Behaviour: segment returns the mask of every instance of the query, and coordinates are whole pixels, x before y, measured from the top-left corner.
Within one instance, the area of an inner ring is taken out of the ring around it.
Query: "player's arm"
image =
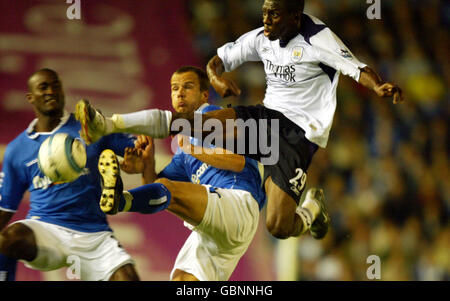
[[[353,56],[345,45],[341,44],[340,47],[348,50],[344,57],[338,54],[337,51],[333,52],[323,48],[318,47],[316,48],[318,55],[320,61],[329,66],[339,71],[344,75],[351,77],[356,81],[369,89],[373,90],[379,97],[393,97],[393,102],[396,103],[403,101],[402,91],[396,84],[388,82],[384,82],[373,69],[361,63]]]
[[[360,62],[351,52],[345,44],[327,27],[310,40],[315,49],[319,61],[339,71],[343,74],[352,78],[364,86],[374,91],[379,97],[393,97],[393,102],[396,103],[403,101],[402,91],[396,84],[388,82],[384,82],[373,69]]]
[[[121,169],[126,172],[131,174],[138,173],[142,173],[142,180],[143,184],[153,183],[157,177],[155,169],[154,148],[154,143],[152,138],[142,135],[137,137],[134,148],[129,147],[125,149],[123,162],[121,164]]]
[[[245,157],[241,155],[235,154],[227,150],[219,148],[210,149],[206,150],[200,146],[196,146],[192,145],[189,141],[189,137],[178,135],[178,143],[180,147],[184,152],[189,154],[197,159],[214,167],[219,169],[228,170],[234,172],[240,172],[244,169],[245,165]],[[210,153],[212,149],[214,152]]]
[[[10,212],[2,210],[0,210],[0,230],[1,232],[11,219],[14,214],[14,212]]]
[[[17,155],[17,144],[13,145],[9,144],[6,149],[3,161],[3,168],[0,173],[0,232],[7,225],[18,208],[25,192],[29,184],[26,180],[27,177],[25,173],[26,169],[22,167],[21,162]]]
[[[143,184],[147,184],[152,183],[156,180],[157,176],[155,166],[155,159],[154,157],[155,153],[154,142],[153,138],[143,135],[139,135],[136,144],[136,148],[141,149],[142,151],[141,156],[143,161],[142,180]]]
[[[404,100],[403,96],[402,91],[396,84],[388,82],[383,82],[376,72],[372,69],[367,66],[360,69],[360,77],[358,82],[364,86],[374,91],[378,96],[383,97],[393,97],[393,104],[400,102]]]
[[[245,34],[238,38],[235,42],[227,43],[218,49],[216,54],[208,63],[206,69],[208,76],[212,86],[221,97],[232,96],[239,96],[242,92],[234,82],[223,77],[223,73],[232,71],[245,62],[254,61],[259,61],[260,59],[257,50],[258,36],[263,37],[261,35],[263,28],[261,27]]]
[[[225,69],[223,62],[219,56],[215,55],[207,64],[207,74],[211,84],[215,90],[221,97],[234,96],[239,96],[241,93],[241,91],[237,85],[237,84],[230,80],[223,77],[222,74],[224,73]]]

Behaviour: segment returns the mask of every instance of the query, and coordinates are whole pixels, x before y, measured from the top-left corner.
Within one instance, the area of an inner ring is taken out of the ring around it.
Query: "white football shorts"
[[[195,227],[185,222],[185,226],[192,230],[192,232],[181,249],[176,259],[174,267],[169,278],[172,279],[174,271],[178,269],[191,274],[201,281],[225,281],[229,279],[240,259],[248,248],[256,232],[259,219],[259,207],[257,202],[249,192],[242,190],[227,189],[215,188],[215,192],[210,192],[210,185],[205,185],[208,195],[208,202],[202,222]]]
[[[16,221],[25,225],[31,229],[34,233],[38,250],[36,258],[32,262],[23,261],[27,267],[37,270],[44,271],[49,271],[58,269],[64,267],[70,267],[70,279],[78,279],[88,281],[107,281],[117,269],[129,263],[134,264],[130,255],[123,249],[118,241],[110,231],[105,231],[89,233],[77,231],[60,226],[36,220],[27,219]]]

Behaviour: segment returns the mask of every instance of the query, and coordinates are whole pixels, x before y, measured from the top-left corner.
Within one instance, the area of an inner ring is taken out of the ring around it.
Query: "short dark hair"
[[[180,74],[188,72],[194,72],[198,77],[200,85],[200,90],[203,91],[208,91],[209,89],[210,84],[209,79],[206,72],[202,69],[198,67],[194,66],[183,66],[181,67],[175,71],[176,74]]]
[[[53,75],[57,78],[59,79],[59,76],[57,72],[51,69],[47,68],[44,68],[40,69],[31,74],[28,79],[28,89],[31,90],[30,81],[30,79],[36,75],[36,74],[44,72],[45,73],[49,73]]]
[[[34,72],[29,78],[30,78],[39,73],[44,72],[50,73],[57,77],[59,77],[56,71],[53,70],[48,68],[43,68],[41,69],[40,69]]]

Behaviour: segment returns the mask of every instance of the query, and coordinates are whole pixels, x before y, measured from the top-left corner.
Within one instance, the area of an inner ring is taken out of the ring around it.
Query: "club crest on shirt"
[[[294,46],[292,50],[291,60],[295,63],[301,62],[300,61],[303,55],[303,47],[299,46]]]

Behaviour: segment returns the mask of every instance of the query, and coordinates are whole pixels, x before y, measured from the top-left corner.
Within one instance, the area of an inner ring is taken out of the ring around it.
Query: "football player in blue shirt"
[[[139,136],[136,148],[126,150],[125,157],[122,169],[128,172],[143,172],[145,182],[152,183],[127,191],[123,191],[117,161],[113,152],[108,150],[103,152],[99,161],[99,169],[103,179],[104,187],[100,204],[103,211],[112,214],[121,211],[131,211],[145,213],[154,213],[165,209],[184,220],[187,227],[192,231],[178,255],[170,277],[171,280],[201,281],[212,280],[217,281],[228,280],[240,259],[248,248],[256,232],[259,218],[259,212],[265,204],[266,198],[261,186],[261,179],[256,161],[233,153],[224,154],[225,150],[214,148],[215,153],[209,154],[191,138],[186,137],[178,140],[180,145],[168,166],[157,175],[154,168],[153,144],[147,137]],[[205,112],[220,109],[220,107],[207,104],[209,83],[206,72],[196,67],[186,66],[177,70],[171,78],[172,104],[176,112]]]
[[[0,275],[6,280],[14,280],[16,260],[22,260],[30,268],[45,271],[53,270],[68,266],[75,262],[79,263],[79,274],[72,277],[84,280],[139,280],[132,259],[114,237],[105,215],[98,207],[98,201],[101,191],[100,178],[97,167],[98,158],[103,149],[110,148],[122,155],[126,147],[134,146],[134,137],[122,134],[114,134],[103,138],[96,143],[87,146],[87,165],[82,175],[73,182],[56,185],[40,171],[37,162],[38,151],[41,144],[47,137],[56,133],[67,133],[74,137],[79,138],[80,123],[70,114],[64,110],[65,100],[62,84],[56,72],[49,69],[41,69],[33,74],[28,81],[27,101],[33,106],[37,118],[17,137],[7,146],[3,163],[3,169],[0,175],[0,230],[3,229],[0,235]],[[30,191],[30,209],[26,218],[5,227],[19,206],[26,190]]]

